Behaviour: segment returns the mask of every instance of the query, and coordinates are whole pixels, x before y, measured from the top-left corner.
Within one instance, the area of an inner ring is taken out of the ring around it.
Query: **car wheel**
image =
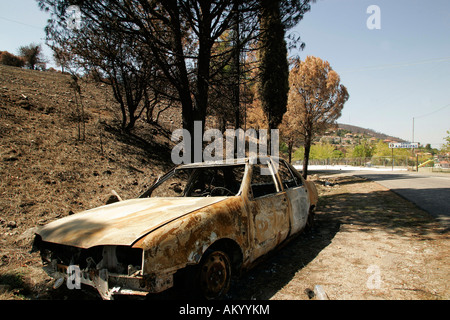
[[[225,296],[230,286],[231,278],[231,264],[228,255],[222,251],[211,250],[206,252],[200,263],[199,270],[199,288],[203,297],[207,299],[219,299]]]

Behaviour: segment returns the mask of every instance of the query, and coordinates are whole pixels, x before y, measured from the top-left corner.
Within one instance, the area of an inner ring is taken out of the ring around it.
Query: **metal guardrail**
[[[406,156],[396,156],[392,157],[378,157],[356,158],[340,158],[318,159],[310,159],[308,165],[333,166],[347,166],[370,167],[382,167],[391,168],[392,166],[399,167],[415,167],[417,164],[415,158],[411,158]],[[299,160],[294,163],[296,165],[303,165],[303,161]]]
[[[404,156],[405,155],[400,156],[394,155],[396,156],[371,157],[359,158],[339,158],[317,159],[310,159],[308,165],[311,166],[341,166],[356,167],[379,168],[399,168],[410,169],[416,171],[419,169],[430,168],[434,172],[446,172],[450,170],[450,157],[446,156],[438,156],[431,159],[425,159],[423,160],[418,157]],[[292,163],[297,166],[303,166],[303,160],[299,160]]]

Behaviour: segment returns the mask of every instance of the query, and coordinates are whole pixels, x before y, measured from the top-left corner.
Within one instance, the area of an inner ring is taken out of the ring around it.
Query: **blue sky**
[[[342,83],[348,88],[350,98],[344,107],[340,122],[372,129],[408,140],[412,140],[414,118],[414,140],[423,144],[429,143],[436,147],[441,147],[447,130],[450,130],[450,1],[446,0],[416,1],[412,0],[318,0],[294,30],[306,44],[305,51],[295,53],[303,59],[309,54],[330,62],[332,68],[340,74]],[[380,9],[380,29],[371,30],[367,28],[366,22],[371,15],[366,12],[369,5],[377,5]]]
[[[341,81],[348,89],[350,98],[344,107],[340,122],[372,129],[408,140],[412,140],[414,118],[414,140],[423,144],[430,143],[435,147],[441,147],[447,130],[450,130],[450,1],[444,0],[416,1],[412,0],[318,0],[300,23],[290,32],[296,32],[306,44],[305,51],[291,52],[304,58],[308,55],[313,55],[329,61],[331,65],[341,76]],[[49,17],[46,13],[41,12],[34,0],[18,0],[12,1],[0,0],[0,50],[6,50],[16,54],[19,46],[35,42],[44,44],[44,28]],[[366,12],[369,5],[377,5],[380,9],[381,29],[369,30],[365,22],[371,15]],[[44,54],[51,58],[51,51],[45,46]]]

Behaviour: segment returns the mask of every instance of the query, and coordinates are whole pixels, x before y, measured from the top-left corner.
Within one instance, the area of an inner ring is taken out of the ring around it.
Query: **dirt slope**
[[[79,115],[73,90],[70,86],[70,76],[59,73],[33,71],[0,65],[0,282],[13,287],[23,281],[29,265],[38,266],[28,253],[30,229],[61,217],[104,204],[114,188],[124,199],[139,195],[158,175],[170,168],[170,135],[165,129],[140,122],[131,136],[118,130],[117,106],[109,97],[106,87],[82,82],[82,94],[85,113],[85,123],[86,133],[84,142],[78,139]],[[20,274],[4,276],[14,269]]]

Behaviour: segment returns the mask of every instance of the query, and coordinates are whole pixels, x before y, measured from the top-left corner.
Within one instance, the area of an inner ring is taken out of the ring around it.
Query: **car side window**
[[[251,190],[254,198],[256,198],[271,194],[277,193],[277,188],[272,174],[269,175],[261,174],[261,170],[264,169],[263,172],[268,170],[268,165],[259,164],[253,166],[252,180],[251,185]]]
[[[297,177],[291,173],[290,169],[287,166],[282,160],[279,165],[279,169],[278,172],[282,183],[284,188],[287,189],[296,187],[298,184]]]
[[[303,182],[301,178],[301,174],[294,168],[289,166],[288,167],[293,175],[294,178],[298,186],[302,186],[303,184]]]

